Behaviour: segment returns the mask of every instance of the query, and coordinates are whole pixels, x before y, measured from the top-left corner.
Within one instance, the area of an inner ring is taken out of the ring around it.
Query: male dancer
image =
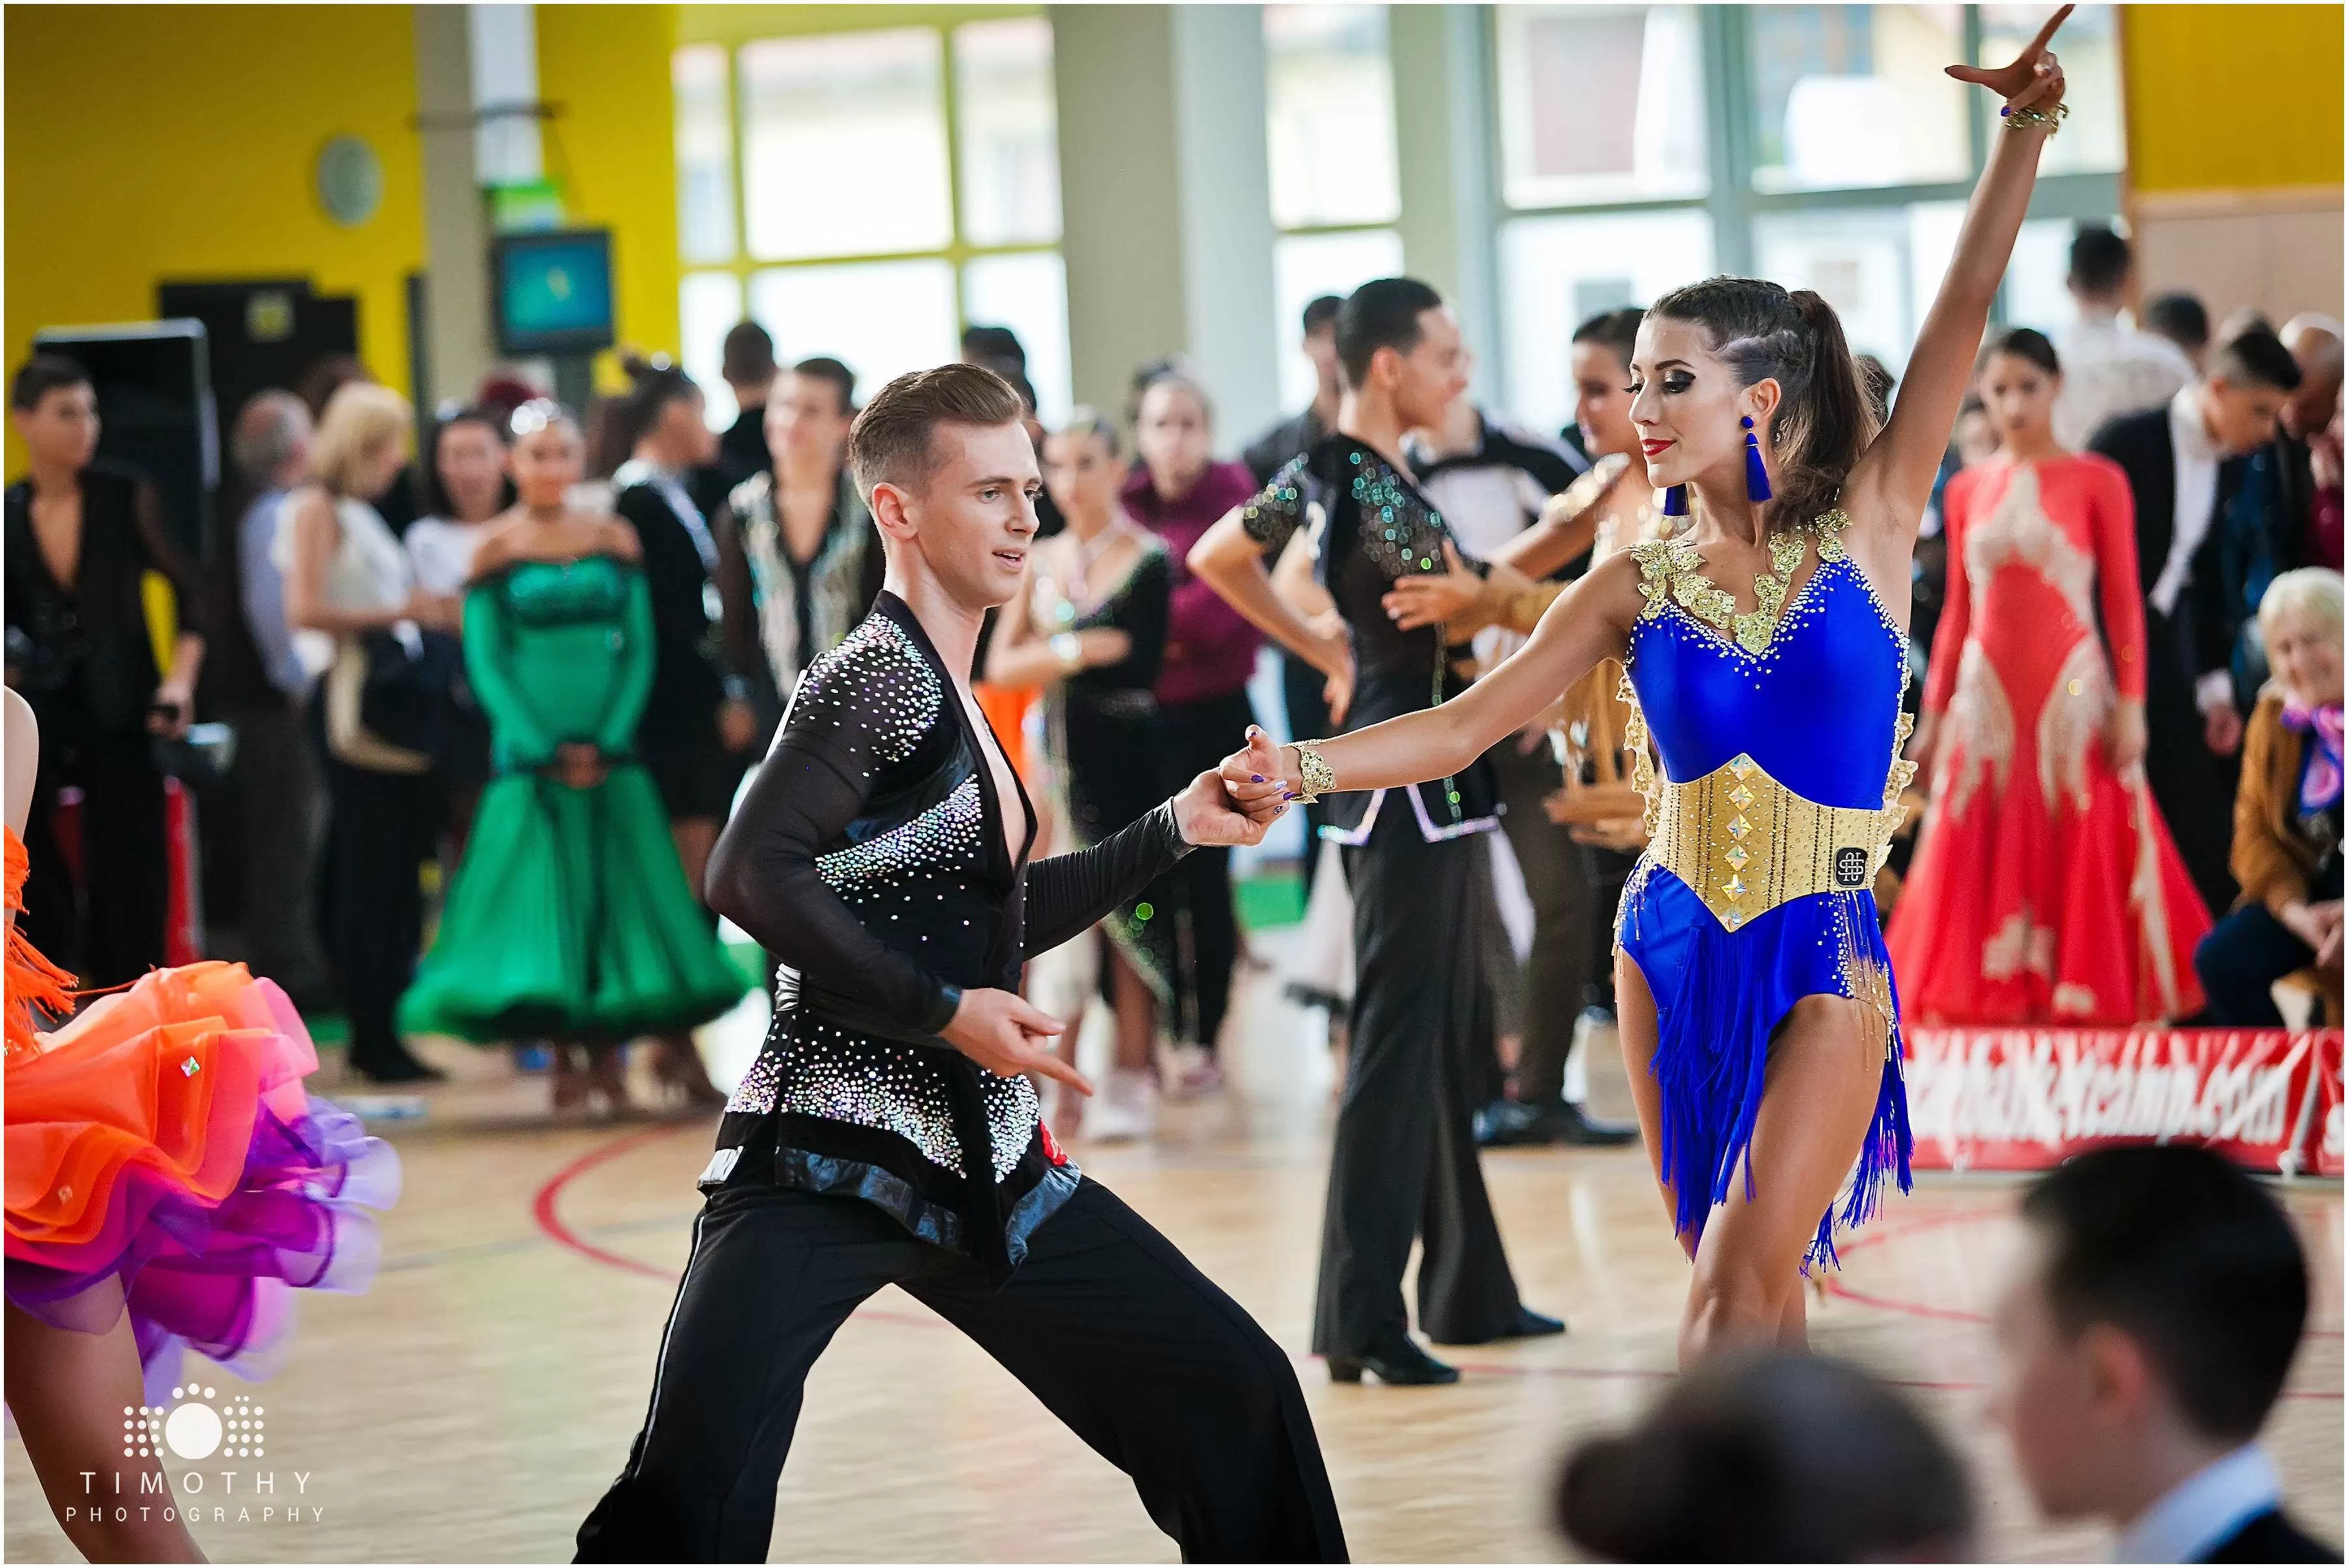
[[[1023,961],[1082,932],[1196,845],[1260,841],[1264,823],[1238,813],[1211,773],[1098,846],[1029,865],[1035,815],[966,684],[983,614],[1019,591],[1041,485],[1017,395],[993,371],[958,364],[898,377],[851,427],[849,459],[886,544],[888,577],[872,615],[803,676],[771,754],[712,857],[709,902],[784,961],[769,1040],[723,1117],[692,1253],[663,1342],[646,1420],[623,1472],[578,1532],[579,1561],[766,1561],[778,1479],[811,1363],[853,1309],[893,1283],[975,1339],[1105,1458],[1131,1476],[1149,1514],[1191,1561],[1343,1561],[1344,1545],[1313,1429],[1288,1360],[1246,1314],[1107,1190],[1079,1175],[1040,1123],[1030,1072],[1090,1089],[1049,1047],[1063,1026],[1015,994]]]
[[[1468,837],[1498,826],[1497,802],[1481,762],[1452,780],[1338,799],[1323,833],[1344,845],[1346,877],[1355,899],[1356,980],[1348,1066],[1333,1152],[1313,1345],[1338,1380],[1357,1381],[1365,1368],[1388,1383],[1452,1383],[1459,1375],[1412,1341],[1400,1285],[1415,1235],[1425,1240],[1418,1281],[1421,1327],[1437,1343],[1475,1344],[1563,1331],[1563,1325],[1521,1305],[1484,1185],[1472,1131],[1470,1064],[1489,1048],[1490,1005],[1484,989],[1475,879],[1486,863]],[[1342,305],[1335,337],[1346,384],[1336,430],[1279,472],[1257,498],[1212,526],[1190,552],[1189,564],[1253,623],[1326,675],[1332,717],[1354,727],[1437,704],[1458,687],[1441,626],[1399,630],[1383,603],[1397,578],[1443,570],[1453,535],[1418,488],[1402,452],[1406,429],[1437,426],[1466,386],[1459,327],[1436,292],[1414,279],[1366,283]],[[1288,543],[1317,500],[1324,515],[1318,537],[1319,573],[1347,628],[1331,637],[1305,624],[1273,591],[1264,564]]]

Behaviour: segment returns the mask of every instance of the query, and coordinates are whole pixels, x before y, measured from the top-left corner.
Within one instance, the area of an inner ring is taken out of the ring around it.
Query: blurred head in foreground
[[[2204,1149],[2143,1144],[2104,1147],[2075,1156],[2034,1182],[2023,1198],[2024,1238],[1999,1298],[1993,1326],[2001,1365],[1993,1409],[2010,1434],[2022,1476],[2044,1513],[2055,1520],[2097,1518],[2127,1528],[2181,1484],[2253,1443],[2281,1392],[2306,1322],[2309,1278],[2299,1241],[2281,1209],[2253,1178]]]
[[[1859,1561],[1963,1561],[1973,1553],[1968,1480],[1960,1461],[1932,1427],[1897,1393],[1853,1366],[1811,1356],[1770,1352],[1714,1360],[1678,1379],[1631,1430],[1585,1442],[1568,1460],[1557,1494],[1557,1522],[1578,1547],[1595,1555],[1624,1562]]]

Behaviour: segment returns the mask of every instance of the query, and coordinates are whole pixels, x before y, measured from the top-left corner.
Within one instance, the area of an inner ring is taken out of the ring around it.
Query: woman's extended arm
[[[1999,70],[1950,66],[1946,74],[1994,91],[2021,119],[2008,119],[1991,135],[1992,151],[1968,210],[1948,271],[1920,332],[1888,424],[1852,471],[1845,488],[1845,508],[1861,528],[1894,544],[1903,563],[1910,552],[1969,381],[1989,313],[2029,205],[2043,148],[2051,130],[2024,111],[2053,116],[2061,105],[2065,83],[2060,67],[2046,47],[2071,5],[2056,11],[2016,61]]]
[[[1334,789],[1353,790],[1389,788],[1457,773],[1503,738],[1520,729],[1606,657],[1621,657],[1643,603],[1637,559],[1627,553],[1610,559],[1563,593],[1537,624],[1529,643],[1462,694],[1438,706],[1313,744],[1334,775]],[[1249,750],[1226,760],[1221,773],[1235,800],[1249,807],[1272,789],[1301,789],[1301,775],[1293,746],[1272,747],[1259,728],[1252,728]]]

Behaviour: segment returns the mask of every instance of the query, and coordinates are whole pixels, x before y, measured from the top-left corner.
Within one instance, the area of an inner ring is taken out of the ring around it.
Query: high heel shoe
[[[651,1065],[656,1084],[670,1099],[681,1100],[689,1110],[721,1109],[727,1102],[727,1096],[709,1080],[704,1064],[689,1040],[656,1039]]]
[[[1456,1367],[1437,1360],[1406,1335],[1355,1357],[1329,1356],[1325,1357],[1333,1383],[1359,1384],[1365,1370],[1375,1374],[1382,1383],[1402,1386],[1425,1386],[1456,1384],[1461,1376]]]
[[[590,1048],[585,1079],[588,1091],[608,1114],[623,1115],[635,1109],[627,1089],[624,1047],[613,1046]]]

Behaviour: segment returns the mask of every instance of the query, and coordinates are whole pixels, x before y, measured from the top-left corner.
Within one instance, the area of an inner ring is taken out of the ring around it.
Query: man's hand
[[[2244,727],[2241,716],[2230,701],[2216,703],[2205,713],[2205,741],[2209,750],[2219,756],[2230,757],[2235,754],[2241,743]]]
[[[987,988],[963,991],[956,1012],[941,1037],[991,1074],[1006,1078],[1035,1073],[1052,1078],[1089,1097],[1094,1091],[1088,1080],[1050,1049],[1050,1042],[1066,1031],[1066,1026],[1012,992]]]
[[[1172,802],[1177,826],[1185,842],[1194,846],[1220,847],[1260,844],[1270,822],[1285,812],[1287,802],[1283,798],[1260,796],[1244,804],[1238,800],[1217,771],[1201,772]]]
[[[184,686],[167,680],[154,691],[146,726],[151,734],[175,739],[184,738],[191,727],[193,707],[193,693]]]

